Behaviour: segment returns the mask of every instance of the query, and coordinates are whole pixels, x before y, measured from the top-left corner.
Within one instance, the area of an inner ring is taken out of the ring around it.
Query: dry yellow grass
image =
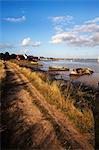
[[[0,83],[1,81],[5,76],[5,72],[3,63],[0,59]]]
[[[71,95],[71,91],[73,90],[72,86],[68,85],[66,89],[65,88],[65,93],[66,97],[62,94],[57,84],[58,83],[54,81],[54,82],[50,84],[49,82],[45,82],[45,81],[41,79],[41,75],[38,74],[40,73],[32,72],[28,69],[24,68],[21,68],[15,64],[13,65],[17,67],[18,67],[23,74],[29,78],[33,84],[45,98],[50,104],[54,105],[64,113],[65,113],[66,117],[68,117],[70,121],[71,119],[72,124],[74,124],[77,129],[78,130],[86,136],[86,140],[87,139],[90,141],[92,141],[94,137],[94,120],[93,113],[89,108],[85,109],[82,111],[74,106],[74,102],[70,95]],[[81,94],[80,91],[80,87],[78,90],[79,94]]]

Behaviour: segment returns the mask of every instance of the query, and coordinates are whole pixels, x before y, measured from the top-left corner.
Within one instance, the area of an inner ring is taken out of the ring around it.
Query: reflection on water
[[[62,71],[48,72],[51,73],[57,74],[56,77],[56,79],[58,79],[71,80],[77,82],[75,81],[80,81],[85,83],[96,87],[98,82],[99,82],[99,63],[97,61],[93,60],[89,61],[90,60],[86,61],[81,61],[83,60],[75,61],[62,60],[58,61],[44,61],[40,62],[44,65],[43,66],[41,69],[47,71],[48,71],[49,66],[62,66],[70,68],[70,71]],[[82,67],[80,68],[84,67],[88,67],[90,68],[95,72],[91,75],[86,75],[78,77],[72,76],[71,78],[69,75],[72,69],[75,68],[79,68]]]

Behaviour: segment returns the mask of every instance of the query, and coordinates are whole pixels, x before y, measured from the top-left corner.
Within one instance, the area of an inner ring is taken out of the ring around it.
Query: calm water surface
[[[96,88],[98,84],[99,80],[99,62],[95,61],[96,60],[88,61],[90,60],[86,61],[81,61],[83,60],[79,61],[81,60],[76,61],[61,60],[57,61],[43,61],[41,62],[43,65],[42,71],[43,70],[47,71],[50,65],[51,66],[62,66],[70,68],[70,71],[60,71],[56,72],[59,74],[57,75],[56,76],[57,79],[71,80],[75,82],[81,81],[82,82],[88,85],[94,86]],[[73,68],[77,68],[79,67],[88,67],[90,68],[95,72],[91,75],[86,75],[78,77],[71,77],[69,76],[70,72]]]

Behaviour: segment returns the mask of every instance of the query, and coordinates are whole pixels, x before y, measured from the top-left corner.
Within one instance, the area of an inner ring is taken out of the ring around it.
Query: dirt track
[[[6,79],[4,89],[5,87],[5,89],[2,96],[2,118],[1,122],[4,127],[4,132],[2,132],[2,148],[11,148],[30,149],[51,150],[59,150],[63,149],[86,150],[91,150],[93,149],[91,145],[85,140],[83,136],[78,133],[64,115],[58,110],[57,111],[55,107],[48,104],[44,98],[31,83],[20,71],[18,68],[14,68],[13,65],[8,66],[10,65],[7,64],[6,71]]]

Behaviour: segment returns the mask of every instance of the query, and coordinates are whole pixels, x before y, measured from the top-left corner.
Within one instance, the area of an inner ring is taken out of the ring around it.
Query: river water
[[[70,80],[74,82],[79,82],[79,81],[86,84],[87,85],[93,86],[93,87],[97,88],[99,80],[99,62],[98,62],[95,60],[74,60],[76,61],[70,60],[60,60],[58,61],[41,61],[40,63],[44,64],[42,65],[44,66],[40,69],[47,71],[48,71],[49,66],[62,66],[67,67],[71,70],[69,71],[58,71],[54,73],[58,73],[59,74],[55,76],[57,80],[58,79]],[[88,67],[90,68],[95,72],[91,75],[85,75],[78,77],[70,77],[69,75],[72,69],[75,68],[82,68],[84,67]],[[55,72],[50,72],[53,73]]]

